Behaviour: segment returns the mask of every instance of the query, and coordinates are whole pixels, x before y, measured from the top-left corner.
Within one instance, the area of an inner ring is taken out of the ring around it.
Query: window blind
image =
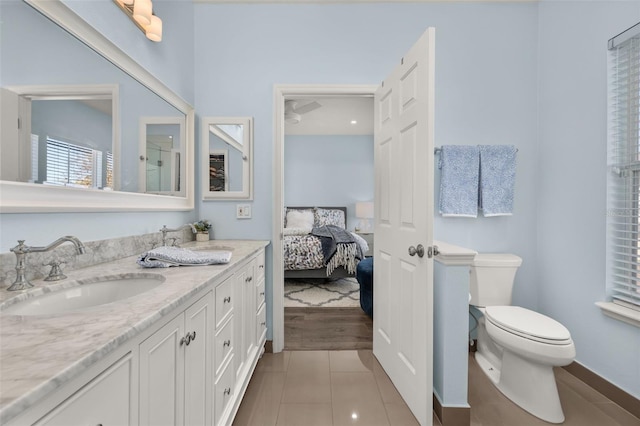
[[[610,55],[610,126],[608,164],[610,172],[608,186],[609,279],[608,285],[614,302],[640,311],[640,23],[609,41]]]
[[[46,174],[47,183],[53,184],[88,187],[93,186],[94,179],[94,155],[92,149],[70,143],[47,138],[47,170]]]
[[[114,189],[113,172],[113,168],[114,164],[113,157],[113,153],[107,151],[106,156],[106,167],[107,171],[106,176],[106,183],[105,187],[110,189]]]

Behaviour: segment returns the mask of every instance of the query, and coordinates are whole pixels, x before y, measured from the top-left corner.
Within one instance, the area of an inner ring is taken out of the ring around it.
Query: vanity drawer
[[[214,408],[215,418],[214,424],[217,425],[226,424],[225,420],[229,414],[227,411],[230,402],[234,400],[235,390],[234,360],[232,355],[230,362],[226,363],[224,371],[215,384]]]
[[[230,315],[233,309],[234,299],[233,295],[234,289],[234,282],[233,277],[229,277],[222,283],[215,288],[215,307],[216,329],[218,329],[227,316]]]
[[[214,356],[214,367],[215,377],[218,377],[225,362],[233,353],[234,345],[234,323],[235,319],[233,314],[217,333],[214,342],[215,349]]]
[[[263,249],[257,256],[256,259],[256,274],[255,272],[257,282],[261,281],[264,278],[265,274],[265,253]]]
[[[266,335],[267,328],[266,323],[266,306],[267,305],[263,304],[258,311],[256,315],[256,344],[260,347],[263,342]]]
[[[256,288],[256,305],[255,305],[258,309],[264,303],[265,299],[265,280],[261,279],[257,285]]]

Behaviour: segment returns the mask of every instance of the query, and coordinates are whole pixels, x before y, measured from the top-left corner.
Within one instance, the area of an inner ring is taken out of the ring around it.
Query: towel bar
[[[434,154],[437,154],[441,152],[442,148],[438,147],[435,147],[434,150]],[[517,152],[520,150],[516,148],[516,152]]]

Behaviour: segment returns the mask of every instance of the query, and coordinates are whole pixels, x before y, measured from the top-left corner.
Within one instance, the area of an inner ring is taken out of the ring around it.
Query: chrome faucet
[[[175,232],[180,231],[188,227],[190,227],[193,233],[197,233],[197,231],[193,224],[189,223],[186,224],[181,226],[175,229],[171,229],[166,227],[164,224],[160,231],[162,234],[162,246],[166,246],[167,244],[167,233],[170,232]],[[175,245],[175,238],[174,241],[173,245]]]
[[[28,246],[24,244],[24,240],[18,240],[18,245],[10,249],[16,256],[16,278],[12,285],[7,290],[9,291],[22,290],[33,287],[26,277],[26,255],[29,253],[46,252],[51,250],[66,242],[70,242],[74,244],[77,254],[84,254],[86,251],[82,242],[77,238],[73,236],[63,236],[47,246],[43,247],[38,247]]]

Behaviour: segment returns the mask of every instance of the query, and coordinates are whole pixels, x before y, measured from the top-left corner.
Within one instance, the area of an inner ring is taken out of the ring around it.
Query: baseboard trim
[[[454,407],[442,406],[435,394],[433,394],[433,410],[443,426],[470,426],[470,407]]]
[[[640,418],[640,400],[633,396],[577,362],[574,362],[562,368],[603,395],[636,417]]]

